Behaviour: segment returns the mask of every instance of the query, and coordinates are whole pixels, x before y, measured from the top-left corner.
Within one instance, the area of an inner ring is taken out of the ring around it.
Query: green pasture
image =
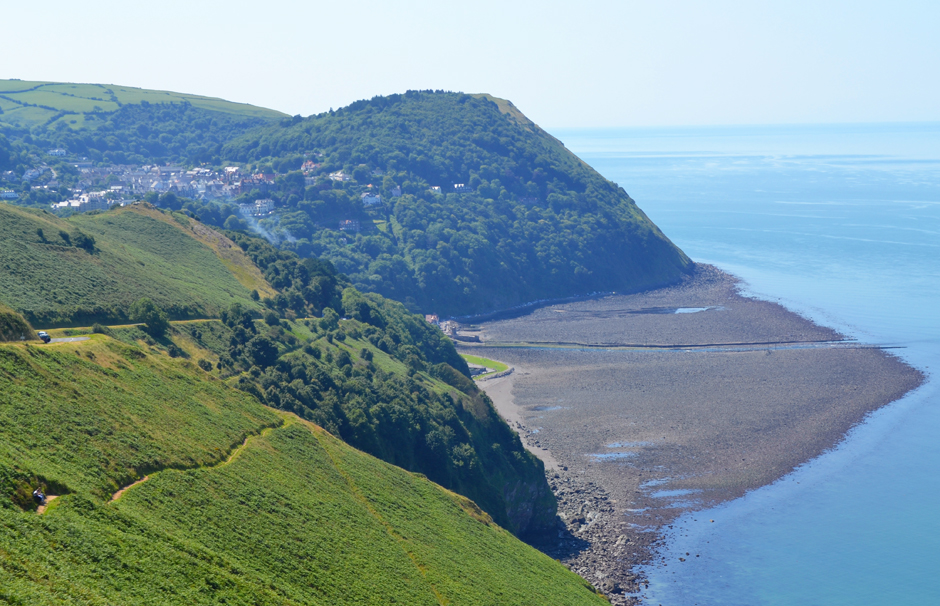
[[[0,301],[21,313],[38,328],[69,325],[120,321],[130,304],[142,297],[148,297],[176,317],[202,317],[214,315],[235,303],[257,309],[258,303],[250,299],[250,290],[238,280],[216,252],[193,236],[183,225],[152,209],[129,208],[93,215],[86,214],[63,220],[46,213],[0,204]],[[80,232],[94,238],[94,250],[76,247],[73,240]]]
[[[173,103],[188,103],[195,107],[250,118],[277,119],[286,116],[280,112],[247,104],[231,102],[216,98],[165,91],[158,91],[129,87],[92,84],[0,80],[0,94],[20,103],[16,103],[0,98],[0,105],[4,112],[2,120],[7,122],[16,121],[23,125],[32,126],[45,122],[59,112],[69,112],[77,122],[83,122],[85,112],[113,112],[125,105],[132,105],[147,102],[153,104]],[[44,107],[24,107],[20,104],[27,104]]]

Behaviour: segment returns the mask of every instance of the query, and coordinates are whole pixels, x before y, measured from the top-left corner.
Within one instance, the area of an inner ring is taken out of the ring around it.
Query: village
[[[276,172],[249,172],[237,166],[227,166],[220,170],[205,168],[189,168],[179,165],[111,165],[97,166],[86,157],[66,162],[78,171],[78,179],[68,190],[69,199],[50,204],[52,211],[69,210],[74,213],[106,209],[142,198],[150,193],[163,194],[172,193],[180,197],[203,201],[233,203],[246,194],[256,193],[264,197],[251,202],[239,204],[242,215],[257,217],[270,215],[274,208],[274,201],[266,196],[278,190]],[[37,167],[26,170],[21,177],[8,170],[0,176],[5,183],[29,183],[30,189],[62,192],[61,182],[55,169],[46,162]],[[352,180],[350,176],[341,170],[324,175],[318,162],[306,160],[301,167],[305,187],[313,186],[322,178],[342,183]],[[360,197],[365,208],[383,204],[382,196],[370,184],[362,186]],[[15,189],[0,188],[0,200],[16,201],[20,195]],[[52,149],[46,155],[56,158],[67,156],[66,150]],[[401,196],[401,189],[397,187],[390,191],[392,197]],[[375,177],[384,176],[383,170],[375,170],[370,173]],[[347,225],[346,230],[354,229],[354,225]]]

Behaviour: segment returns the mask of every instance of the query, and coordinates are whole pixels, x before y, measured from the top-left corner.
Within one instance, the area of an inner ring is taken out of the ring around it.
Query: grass
[[[70,112],[71,119],[79,118],[83,123],[83,114],[95,111],[112,112],[117,110],[123,105],[148,103],[188,103],[196,107],[247,117],[274,119],[282,118],[287,115],[277,111],[241,103],[235,103],[216,98],[173,92],[142,89],[130,87],[92,84],[0,80],[0,94],[20,103],[1,100],[4,113],[0,121],[17,122],[25,126],[32,126],[44,123],[59,112]],[[42,107],[24,107],[19,104],[29,104]]]
[[[201,226],[199,234],[159,211],[139,205],[95,215],[86,214],[63,220],[42,212],[0,203],[0,301],[19,312],[37,328],[121,321],[132,301],[147,296],[175,318],[209,317],[237,303],[256,310],[260,305],[249,297],[253,288],[266,297],[274,293],[255,266],[229,241]],[[90,235],[96,240],[94,253],[70,245],[61,237],[60,232],[74,235],[80,231]]]
[[[38,338],[32,328],[22,317],[13,310],[0,303],[0,342],[7,341],[17,341],[34,340]]]
[[[9,345],[0,348],[0,427],[17,429],[0,433],[0,472],[6,480],[2,490],[8,491],[30,474],[66,492],[80,492],[103,500],[119,487],[156,468],[198,466],[218,459],[222,453],[247,435],[275,422],[275,415],[257,407],[249,396],[232,392],[219,381],[205,380],[205,372],[190,362],[174,360],[139,347],[130,347],[102,335],[92,335],[88,341],[37,346]]]
[[[501,362],[477,356],[465,354],[460,354],[468,363],[482,366],[491,369],[495,372],[502,372],[508,369],[509,366]],[[475,378],[480,378],[494,373],[490,372],[479,375]]]
[[[248,396],[210,378],[191,362],[99,334],[88,341],[44,346],[0,345],[0,558],[0,602],[15,604],[392,604],[605,604],[578,576],[492,523],[473,503],[426,480],[357,451],[310,423],[264,407]],[[41,479],[58,498],[41,517],[31,510],[28,489]],[[218,322],[187,322],[174,325],[179,340],[185,327],[207,335]],[[110,494],[145,473],[150,477],[109,504]],[[133,341],[133,326],[113,329]]]

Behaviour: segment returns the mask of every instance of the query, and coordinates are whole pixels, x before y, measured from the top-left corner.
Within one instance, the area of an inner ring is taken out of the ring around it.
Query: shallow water
[[[911,606],[940,602],[940,447],[940,389],[930,373],[940,362],[940,124],[906,124],[595,130],[557,130],[552,133],[605,176],[623,186],[661,229],[694,260],[713,264],[744,279],[749,293],[772,300],[867,343],[902,346],[894,352],[929,375],[928,382],[914,393],[872,415],[838,447],[777,482],[717,508],[681,517],[662,554],[670,566],[651,566],[647,604],[774,605],[852,605],[872,602]]]

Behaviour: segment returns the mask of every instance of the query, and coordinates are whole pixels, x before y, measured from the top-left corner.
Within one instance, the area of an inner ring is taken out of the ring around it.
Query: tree
[[[155,337],[160,337],[164,335],[168,329],[170,325],[168,317],[165,312],[158,307],[148,298],[141,298],[131,305],[128,315],[132,321],[145,324],[145,331]]]
[[[227,230],[238,231],[245,231],[248,229],[248,225],[246,221],[235,216],[235,215],[231,215],[224,221],[223,228]]]
[[[74,238],[74,245],[85,250],[90,253],[95,252],[95,241],[94,237],[78,231]]]
[[[277,362],[278,354],[278,349],[274,342],[270,339],[264,336],[257,336],[249,341],[246,345],[246,352],[252,363],[260,368],[266,368]]]

